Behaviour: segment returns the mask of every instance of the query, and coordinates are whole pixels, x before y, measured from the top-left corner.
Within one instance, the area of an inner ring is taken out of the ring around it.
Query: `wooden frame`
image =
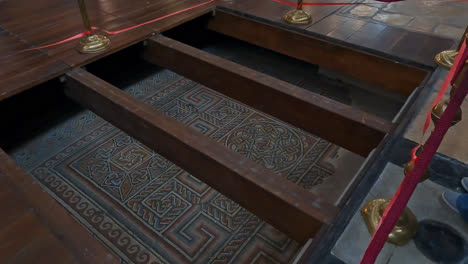
[[[68,73],[66,94],[73,99],[164,156],[242,206],[251,211],[289,236],[299,242],[304,243],[316,234],[318,230],[332,223],[339,209],[250,160],[221,145],[198,132],[155,110],[106,82],[81,69],[75,69]],[[150,62],[174,71],[235,99],[347,148],[364,156],[368,155],[393,128],[390,122],[324,97],[200,50],[164,36],[160,35],[150,38],[144,49],[144,58]],[[354,140],[366,137],[365,141]]]
[[[331,224],[339,209],[295,184],[274,173],[251,160],[223,146],[193,129],[185,126],[161,112],[157,111],[108,83],[81,69],[76,69],[66,74],[68,78],[66,92],[69,97],[83,105],[181,167],[247,209],[253,212],[297,241],[304,243],[320,229],[322,224]],[[278,209],[282,214],[275,213]]]
[[[367,156],[371,150],[375,148],[392,126],[390,122],[383,119],[314,93],[235,63],[229,61],[169,38],[160,35],[150,39],[145,51],[144,57],[150,62],[171,70],[250,106],[289,123],[350,150],[363,156]],[[364,141],[355,140],[360,138],[367,138]]]

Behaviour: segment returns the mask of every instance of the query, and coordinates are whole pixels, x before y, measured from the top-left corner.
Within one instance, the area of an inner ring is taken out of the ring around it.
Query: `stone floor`
[[[447,224],[454,228],[466,241],[468,238],[468,226],[460,216],[446,206],[440,199],[440,194],[449,188],[444,187],[429,180],[419,184],[408,205],[419,221],[430,219]],[[371,237],[363,220],[359,210],[354,216],[332,251],[333,254],[347,264],[358,264],[368,244]],[[434,263],[423,255],[416,247],[412,239],[409,243],[402,247],[396,246],[390,243],[386,243],[376,262],[378,264],[425,264]],[[361,208],[368,202],[377,198],[389,198],[393,196],[403,178],[403,168],[392,163],[388,163],[378,180],[362,204]]]
[[[440,146],[438,152],[458,160],[464,163],[468,163],[468,140],[466,140],[468,133],[468,123],[466,118],[456,125],[450,128]],[[446,69],[439,69],[436,73],[438,79],[433,88],[430,98],[427,99],[425,105],[421,108],[419,113],[416,118],[411,124],[405,135],[405,137],[413,141],[420,143],[422,139],[422,131],[427,114],[431,109],[432,104],[448,72]],[[462,112],[466,115],[468,112],[468,98],[465,98],[465,102],[461,105]],[[431,122],[424,138],[426,140],[434,126]],[[449,98],[449,91],[447,91],[444,98]]]
[[[409,0],[392,3],[380,3],[370,0],[365,0],[365,5],[345,7],[339,11],[341,15],[349,16],[360,19],[428,33],[459,40],[468,24],[468,3],[442,0]],[[455,228],[464,238],[468,240],[468,226],[459,215],[450,210],[440,199],[440,194],[449,188],[429,180],[423,183],[419,184],[408,205],[419,221],[429,219],[436,220]],[[331,253],[346,264],[358,264],[368,244],[371,237],[363,221],[360,211],[357,211]],[[438,152],[464,163],[468,163],[468,142],[466,138],[468,131],[468,123],[466,119],[450,129],[439,148]],[[411,141],[422,143],[427,139],[433,127],[432,123],[423,139],[422,130],[427,114],[431,110],[431,105],[443,82],[448,71],[439,67],[434,76],[435,81],[430,95],[409,127],[404,136]],[[378,258],[376,263],[396,264],[405,263],[435,263],[423,255],[416,247],[412,239],[407,245],[400,247],[386,243]],[[379,179],[363,202],[361,208],[369,201],[376,198],[389,198],[393,196],[403,178],[402,167],[389,162]],[[468,98],[462,106],[462,111],[468,114]],[[462,192],[461,188],[450,188],[456,191]],[[458,263],[468,263],[466,258]],[[448,98],[448,92],[444,98]]]
[[[357,6],[350,10],[345,9],[340,11],[355,16],[359,16],[365,19],[379,20],[383,23],[406,28],[430,33],[451,38],[458,41],[463,34],[468,23],[468,2],[460,2],[444,0],[408,0],[399,2],[372,4],[377,2],[370,0],[364,0],[368,5]],[[465,163],[468,163],[468,141],[464,140],[468,132],[468,122],[463,121],[450,129],[440,147],[438,151],[441,153]],[[434,86],[431,96],[424,105],[406,133],[405,137],[421,144],[422,136],[421,132],[426,117],[431,108],[431,105],[447,74],[449,71],[441,68],[437,71],[438,81]],[[462,104],[462,111],[468,112],[468,103]],[[432,123],[425,139],[433,128]],[[448,98],[448,91],[445,97]]]
[[[468,23],[468,3],[464,2],[443,0],[409,0],[391,3],[384,3],[371,0],[364,0],[365,5],[351,6],[343,8],[340,12],[343,15],[351,16],[357,18],[377,22],[399,27],[403,27],[408,29],[430,33],[458,40],[463,33]]]

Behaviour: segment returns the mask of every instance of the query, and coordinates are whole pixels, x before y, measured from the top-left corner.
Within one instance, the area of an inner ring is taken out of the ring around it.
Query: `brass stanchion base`
[[[444,101],[439,103],[435,106],[433,108],[431,112],[431,118],[435,126],[437,124],[446,108],[447,108],[448,102],[447,100]],[[459,108],[453,120],[452,121],[451,126],[453,126],[455,125],[462,120],[462,110]]]
[[[76,48],[80,53],[97,53],[106,50],[110,45],[110,41],[107,37],[100,35],[93,34],[82,37]]]
[[[413,161],[410,161],[404,165],[404,174],[405,176],[414,168],[415,164]],[[430,175],[429,172],[429,170],[426,170],[426,171],[422,177],[421,176],[420,182],[422,182],[428,179]]]
[[[439,53],[435,56],[435,62],[439,65],[445,68],[450,69],[453,65],[457,55],[458,55],[458,51],[454,50],[447,50]]]
[[[410,240],[416,235],[418,228],[418,222],[414,214],[406,207],[404,211],[400,217],[397,223],[389,235],[387,239],[388,242],[401,246],[405,245]],[[367,204],[361,209],[361,213],[367,226],[370,233],[374,234],[382,216],[391,199],[380,199],[376,199],[371,201]]]
[[[308,24],[312,22],[312,18],[310,14],[306,12],[301,9],[295,9],[297,10],[292,10],[285,14],[284,19],[287,23],[296,24]]]

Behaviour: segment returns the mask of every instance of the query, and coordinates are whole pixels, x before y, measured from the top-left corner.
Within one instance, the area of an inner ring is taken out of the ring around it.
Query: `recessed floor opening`
[[[61,182],[60,186],[66,186],[94,205],[99,212],[103,212],[106,220],[131,232],[133,237],[164,252],[169,249],[159,248],[163,240],[172,243],[175,248],[184,247],[185,240],[190,238],[192,244],[203,238],[191,233],[187,238],[173,238],[174,232],[192,232],[182,228],[193,228],[202,223],[208,230],[226,238],[213,240],[213,246],[186,254],[205,254],[207,259],[213,257],[222,257],[222,252],[237,239],[244,242],[246,251],[266,246],[271,254],[292,259],[299,248],[298,244],[205,184],[117,129],[88,110],[78,111],[72,109],[60,121],[46,124],[33,137],[23,141],[21,146],[11,149],[10,153],[20,165],[46,186],[51,172]],[[88,71],[122,89],[150,105],[274,171],[293,182],[333,203],[338,202],[364,160],[359,156],[276,119],[250,108],[172,72],[150,65],[136,56],[142,46],[136,46],[87,66]],[[57,81],[49,85],[61,86]]]

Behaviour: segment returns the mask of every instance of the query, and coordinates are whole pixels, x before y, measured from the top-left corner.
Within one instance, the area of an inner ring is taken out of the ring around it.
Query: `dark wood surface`
[[[84,29],[76,0],[50,0],[44,1],[8,0],[0,2],[0,101],[63,74],[71,68],[81,66],[113,53],[145,39],[153,34],[167,30],[180,24],[211,11],[215,4],[205,5],[187,12],[175,15],[169,18],[116,35],[107,35],[111,41],[111,47],[106,51],[95,54],[81,54],[75,49],[78,39],[65,44],[34,51],[20,52],[25,49],[54,43],[85,31]],[[108,31],[114,31],[126,28],[205,2],[201,0],[179,0],[149,1],[145,0],[135,1],[109,0],[110,1],[87,0],[86,4],[92,25]],[[105,34],[98,29],[97,34]]]
[[[83,105],[143,143],[248,210],[260,217],[300,243],[304,243],[317,232],[322,225],[331,224],[339,209],[329,203],[322,197],[318,197],[251,160],[231,150],[191,128],[141,102],[137,99],[80,68],[67,73],[68,78],[66,92],[69,97]]]
[[[391,122],[314,93],[238,64],[200,50],[164,36],[160,35],[150,39],[144,57],[149,61],[160,66],[171,70],[250,106],[307,131],[363,156],[367,156],[371,150],[375,148],[381,140],[391,129]],[[354,139],[366,137],[365,141]]]
[[[25,43],[18,37],[13,35],[6,31],[0,33],[0,101],[4,99],[19,93],[33,87],[38,84],[58,76],[70,69],[66,64],[50,57],[46,54],[40,51],[35,51],[13,54],[17,51],[31,47]]]
[[[95,238],[60,205],[49,195],[6,154],[0,148],[0,202],[3,212],[0,221],[0,263],[102,263],[106,264],[119,263],[118,259]]]
[[[69,250],[65,248],[55,236],[51,234],[49,230],[43,225],[40,222],[36,216],[25,208],[25,212],[16,218],[15,221],[0,229],[0,263],[61,263],[65,264],[78,262],[74,257]]]

